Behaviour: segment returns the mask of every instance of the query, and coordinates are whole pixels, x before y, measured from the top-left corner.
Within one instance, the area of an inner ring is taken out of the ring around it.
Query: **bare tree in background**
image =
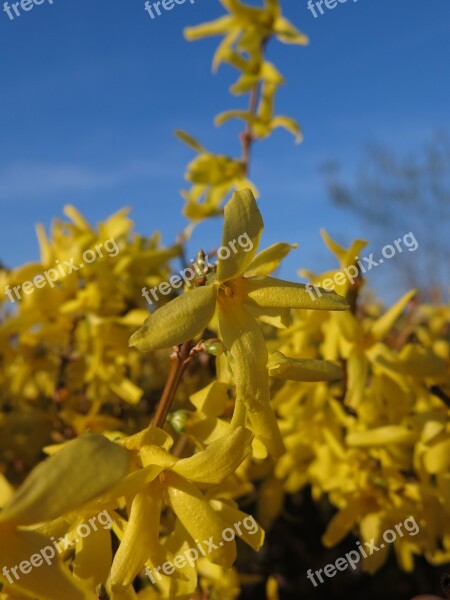
[[[400,157],[381,145],[373,143],[368,145],[357,174],[351,183],[344,182],[338,162],[330,162],[324,168],[329,193],[335,205],[351,211],[359,217],[372,233],[373,241],[383,245],[405,233],[413,232],[419,244],[419,248],[412,261],[397,263],[400,269],[399,275],[407,287],[419,287],[428,298],[433,299],[447,291],[449,286],[450,238],[450,138],[447,132],[437,132],[430,141],[407,156]]]

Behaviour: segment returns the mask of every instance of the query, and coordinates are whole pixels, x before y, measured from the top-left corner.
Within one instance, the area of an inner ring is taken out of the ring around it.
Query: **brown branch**
[[[188,363],[191,361],[190,350],[190,342],[186,342],[180,347],[175,347],[173,352],[170,357],[171,363],[171,367],[164,389],[151,423],[152,426],[162,428],[165,422],[166,418],[174,399],[177,390]]]
[[[76,340],[76,332],[78,325],[81,321],[81,317],[75,317],[73,321],[69,332],[68,339],[65,349],[60,352],[60,362],[56,378],[55,387],[53,395],[53,401],[59,405],[64,402],[67,393],[66,380],[66,371],[70,364],[74,358],[73,354]]]
[[[191,341],[186,342],[180,346],[175,346],[170,358],[172,364],[170,370],[163,392],[150,425],[162,428],[164,424],[175,397],[176,392],[181,382],[184,373],[196,354],[201,352],[205,352],[204,340],[200,340],[196,345],[191,348]]]
[[[248,175],[249,171],[250,158],[251,148],[255,138],[253,134],[252,124],[250,120],[247,123],[246,130],[242,132],[240,137],[242,145],[242,162],[244,163],[245,173],[246,177]],[[252,116],[256,116],[257,107],[260,89],[261,87],[259,83],[251,92],[249,107],[249,112]]]

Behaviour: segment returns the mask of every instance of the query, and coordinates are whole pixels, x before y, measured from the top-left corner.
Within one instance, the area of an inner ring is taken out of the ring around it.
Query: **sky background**
[[[181,213],[184,168],[195,155],[172,134],[177,127],[190,132],[214,152],[240,154],[237,136],[239,125],[227,124],[217,130],[212,123],[217,112],[242,106],[242,101],[227,92],[237,73],[223,66],[217,75],[211,75],[211,61],[218,37],[188,44],[183,37],[183,28],[216,18],[225,12],[217,0],[202,0],[178,6],[154,20],[144,11],[144,0],[55,0],[52,6],[47,0],[12,21],[0,10],[0,258],[9,268],[39,258],[34,223],[49,225],[53,217],[61,217],[64,204],[72,203],[95,224],[123,206],[130,206],[137,230],[144,235],[161,229],[164,243],[170,244],[187,223]],[[283,13],[311,39],[308,48],[272,43],[268,55],[288,81],[278,94],[277,113],[294,117],[301,123],[305,142],[296,146],[291,135],[282,130],[254,147],[251,174],[261,193],[261,208],[266,224],[263,242],[268,245],[277,241],[299,242],[299,249],[287,259],[280,275],[295,279],[298,268],[305,267],[317,272],[335,266],[320,237],[321,226],[343,243],[368,234],[357,221],[330,204],[319,167],[330,159],[338,159],[348,175],[357,170],[365,141],[375,140],[402,154],[416,151],[438,127],[449,127],[450,87],[450,0],[351,0],[315,19],[308,10],[306,0],[282,0]],[[222,223],[215,219],[197,228],[190,249],[217,247]],[[382,283],[392,266],[386,263],[373,280],[380,294],[387,293]],[[392,260],[412,260],[413,255],[404,254]]]

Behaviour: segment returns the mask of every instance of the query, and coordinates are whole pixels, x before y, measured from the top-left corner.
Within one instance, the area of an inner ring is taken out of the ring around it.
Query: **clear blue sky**
[[[161,229],[168,244],[186,223],[181,215],[184,167],[193,155],[172,135],[175,128],[187,129],[214,151],[239,153],[235,125],[214,129],[213,116],[222,110],[242,105],[227,90],[236,73],[223,67],[218,75],[211,76],[211,56],[219,40],[215,38],[188,44],[181,35],[184,28],[224,14],[218,0],[188,0],[153,21],[144,10],[144,0],[46,0],[12,21],[0,10],[0,69],[2,82],[0,94],[0,258],[11,267],[38,257],[34,226],[37,221],[49,224],[67,202],[74,204],[95,223],[126,204],[130,207],[140,233]],[[268,244],[280,240],[300,243],[300,247],[284,268],[282,275],[292,278],[300,266],[318,270],[331,264],[319,238],[321,226],[344,242],[366,233],[329,203],[318,167],[330,158],[339,158],[349,173],[356,169],[365,140],[378,140],[401,152],[416,149],[436,128],[449,125],[450,89],[450,1],[446,0],[350,0],[316,19],[307,9],[306,0],[282,0],[283,12],[312,40],[307,48],[275,44],[270,47],[270,56],[288,80],[278,97],[277,113],[295,116],[301,123],[306,140],[297,147],[288,133],[280,132],[254,149],[252,175],[261,192],[261,207],[267,226],[264,241]],[[193,245],[216,246],[221,223],[216,220],[198,229]]]

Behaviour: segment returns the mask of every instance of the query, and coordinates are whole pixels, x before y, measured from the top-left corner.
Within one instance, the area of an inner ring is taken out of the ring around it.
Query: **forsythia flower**
[[[126,450],[100,436],[91,434],[71,442],[56,454],[35,468],[23,485],[9,501],[0,513],[0,564],[13,566],[18,565],[26,558],[38,553],[49,544],[49,539],[36,528],[23,527],[54,520],[78,508],[85,503],[90,501],[116,483],[124,476],[128,468],[129,456]],[[30,594],[42,600],[60,600],[61,596],[69,600],[88,600],[90,596],[85,588],[70,577],[70,573],[57,558],[54,562],[43,564],[18,580],[4,569],[0,574],[0,579],[7,588],[11,582],[14,590]]]
[[[290,308],[326,310],[346,310],[347,306],[344,299],[332,292],[323,291],[322,297],[316,300],[311,298],[303,285],[256,274],[258,267],[257,251],[264,224],[251,190],[236,193],[225,207],[222,245],[229,248],[242,234],[248,235],[253,247],[247,252],[240,248],[226,259],[219,257],[216,277],[212,284],[191,289],[151,315],[144,324],[130,339],[130,344],[143,351],[167,348],[188,341],[202,332],[217,313],[220,336],[230,355],[230,365],[236,385],[236,422],[244,425],[246,412],[252,429],[273,456],[278,456],[283,453],[284,447],[274,414],[270,405],[269,382],[267,368],[268,356],[263,335],[255,317],[274,310],[279,311]],[[283,257],[285,252],[284,246],[281,251]]]
[[[159,540],[160,520],[164,501],[171,507],[181,526],[175,532],[177,543],[188,536],[189,540],[212,540],[218,542],[208,554],[208,560],[229,569],[236,558],[236,546],[234,541],[219,545],[224,528],[233,524],[238,519],[246,516],[227,504],[204,496],[196,485],[217,485],[233,473],[251,451],[252,433],[240,427],[212,443],[204,450],[186,459],[178,459],[169,453],[173,441],[167,433],[155,427],[150,428],[117,442],[132,454],[137,467],[115,486],[86,507],[90,511],[101,506],[115,507],[120,498],[126,497],[129,515],[128,521],[120,531],[115,529],[122,541],[112,563],[110,579],[112,592],[125,591],[146,563],[153,569],[160,566],[170,558],[170,543],[163,546]],[[173,591],[174,586],[181,586],[184,575],[191,583],[193,593],[196,585],[196,577],[189,576],[189,565],[185,565],[174,577],[162,582],[162,587],[167,586]],[[257,536],[243,535],[243,539],[257,550],[263,542],[263,533],[261,529]]]

